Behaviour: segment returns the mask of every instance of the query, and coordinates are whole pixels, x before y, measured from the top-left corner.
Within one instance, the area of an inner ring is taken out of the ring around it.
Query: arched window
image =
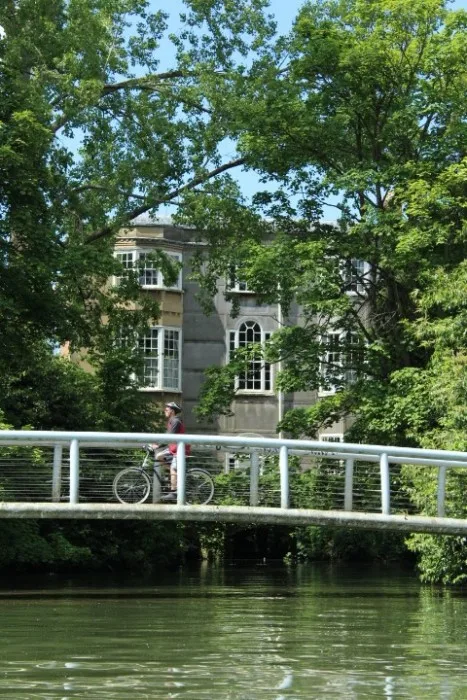
[[[270,364],[265,362],[262,358],[251,360],[247,369],[237,378],[237,386],[238,390],[248,392],[268,392],[272,390],[271,372],[271,368]],[[229,355],[239,348],[244,348],[256,344],[263,344],[270,338],[270,333],[265,333],[258,322],[251,320],[242,323],[237,330],[229,331]]]

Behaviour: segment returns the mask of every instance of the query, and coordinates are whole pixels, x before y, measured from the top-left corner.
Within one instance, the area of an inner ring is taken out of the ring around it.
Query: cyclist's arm
[[[170,422],[167,428],[167,433],[171,434],[175,434],[181,432],[181,423],[180,419],[175,419]],[[163,448],[167,447],[167,444],[160,444],[152,443],[151,446],[154,449]]]

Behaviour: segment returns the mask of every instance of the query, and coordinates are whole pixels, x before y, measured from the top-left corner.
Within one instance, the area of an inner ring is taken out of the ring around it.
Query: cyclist
[[[177,501],[177,482],[176,459],[177,446],[175,442],[165,446],[154,444],[150,445],[154,450],[163,447],[163,449],[155,454],[155,459],[165,466],[170,466],[170,489],[169,493],[162,497],[161,500],[168,501]],[[182,409],[174,402],[169,402],[165,404],[164,411],[167,421],[167,433],[171,433],[176,434],[185,432],[185,427],[180,415]],[[186,454],[190,454],[190,446],[186,444],[185,449]]]

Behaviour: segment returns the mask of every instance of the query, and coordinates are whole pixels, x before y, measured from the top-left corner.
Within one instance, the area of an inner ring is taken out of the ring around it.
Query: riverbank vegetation
[[[263,0],[187,0],[180,32],[168,39],[167,17],[142,0],[9,0],[0,9],[0,309],[0,409],[6,422],[13,427],[139,430],[159,421],[138,393],[139,364],[134,341],[159,309],[140,293],[137,276],[114,288],[105,283],[118,269],[113,254],[114,234],[136,216],[173,204],[176,221],[192,224],[206,245],[194,271],[208,308],[218,277],[235,271],[263,301],[280,303],[285,322],[265,346],[235,355],[227,367],[210,369],[198,410],[205,419],[229,412],[236,378],[254,355],[282,368],[276,374],[276,389],[285,392],[329,390],[312,405],[287,412],[280,428],[292,436],[312,436],[341,419],[353,416],[348,441],[466,450],[467,404],[466,128],[466,86],[467,14],[440,0],[323,0],[303,4],[290,34],[279,37]],[[101,524],[76,528],[22,522],[11,540],[9,524],[0,523],[4,544],[23,541],[2,560],[35,563],[30,545],[37,553],[36,562],[84,564],[90,554],[105,565],[119,565],[127,540],[123,524],[107,534],[108,554]],[[467,575],[465,539],[416,535],[407,540],[425,580],[461,584]],[[167,538],[166,553],[206,549],[210,535],[150,526],[145,535],[134,525],[134,540],[145,542],[143,559],[159,558],[151,547]],[[343,533],[311,531],[292,535],[291,556],[352,552]],[[465,479],[460,475],[449,484],[451,515],[465,518]],[[239,166],[257,175],[260,185],[249,201],[232,175]],[[426,486],[410,468],[401,474],[415,502],[424,502]],[[83,353],[93,372],[87,373],[53,353],[66,347],[70,358]],[[373,557],[387,550],[387,542],[369,536],[365,548]],[[303,322],[295,326],[288,314],[298,304],[303,310]],[[322,220],[330,206],[337,213],[333,223]],[[166,274],[177,274],[167,260]],[[119,342],[123,326],[128,343]],[[168,54],[170,66],[159,63]]]

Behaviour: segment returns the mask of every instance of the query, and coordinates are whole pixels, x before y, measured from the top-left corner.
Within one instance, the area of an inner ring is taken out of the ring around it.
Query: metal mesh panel
[[[50,502],[54,499],[68,502],[70,486],[69,450],[64,448],[61,457],[61,478],[59,492],[57,486],[57,469],[54,483],[54,447],[0,446],[0,500],[7,502]],[[289,485],[290,507],[324,510],[344,510],[346,459],[328,458],[309,451],[296,451],[289,454]],[[205,469],[214,477],[215,492],[212,504],[223,505],[248,505],[250,501],[251,458],[248,449],[193,445],[191,455],[186,458],[186,468],[196,467]],[[112,487],[115,476],[122,468],[140,466],[146,452],[141,448],[79,447],[79,503],[115,503]],[[395,514],[424,514],[437,515],[437,484],[438,468],[390,464],[390,513]],[[355,460],[353,471],[353,510],[357,512],[381,513],[381,482],[379,462]],[[281,500],[278,451],[272,448],[262,449],[257,448],[255,452],[258,460],[258,506],[280,507]],[[450,468],[446,484],[446,516],[463,508],[459,500],[467,487],[467,468]],[[152,477],[150,464],[148,474]]]

